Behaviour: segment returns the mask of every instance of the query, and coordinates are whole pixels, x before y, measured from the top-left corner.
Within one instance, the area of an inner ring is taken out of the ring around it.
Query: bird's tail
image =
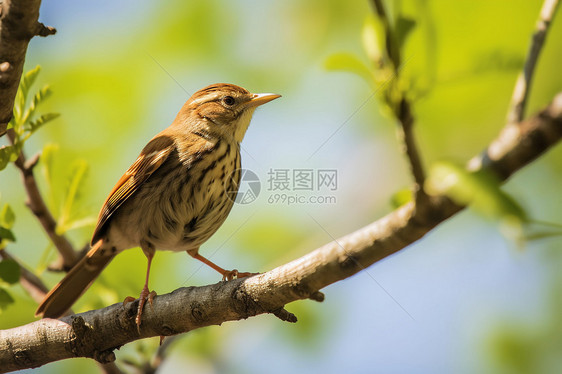
[[[57,318],[63,315],[72,305],[89,287],[101,272],[114,257],[117,252],[102,248],[103,244],[103,240],[99,240],[90,250],[66,275],[46,296],[36,311],[35,316],[41,316],[45,318]]]

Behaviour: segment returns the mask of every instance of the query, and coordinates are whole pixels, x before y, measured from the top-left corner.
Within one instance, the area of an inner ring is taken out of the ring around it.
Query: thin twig
[[[519,75],[513,93],[507,118],[507,123],[516,123],[522,121],[524,118],[527,100],[530,92],[534,70],[544,43],[551,23],[557,8],[559,4],[559,0],[544,0],[544,1],[529,48],[523,70]]]
[[[372,0],[374,10],[377,15],[381,21],[383,25],[385,33],[385,46],[387,55],[390,59],[393,64],[395,69],[398,69],[401,63],[400,50],[398,47],[398,44],[395,38],[395,34],[393,30],[382,0]]]
[[[425,174],[420,155],[418,150],[413,131],[414,118],[411,113],[411,107],[409,101],[405,98],[403,98],[400,104],[398,112],[398,118],[401,125],[402,135],[402,139],[404,150],[410,165],[410,170],[414,178],[415,183],[414,192],[418,206],[419,208],[424,208],[428,201],[428,197],[423,188],[425,181]]]
[[[411,105],[408,99],[403,95],[400,101],[393,111],[401,126],[403,147],[410,165],[410,170],[413,176],[415,182],[414,191],[418,209],[424,209],[427,205],[429,199],[423,189],[425,181],[425,173],[413,132],[414,118],[412,114]],[[399,75],[401,62],[401,53],[398,41],[395,33],[389,19],[382,0],[372,0],[373,7],[385,30],[385,45],[386,53],[392,64],[397,76]]]
[[[210,325],[216,325],[265,313],[272,313],[292,301],[310,298],[318,290],[354,274],[420,239],[438,225],[465,208],[442,196],[431,199],[430,214],[423,214],[410,202],[373,223],[317,249],[302,257],[270,271],[255,276],[206,286],[181,288],[155,298],[152,307],[145,309],[140,330],[133,320],[137,312],[138,300],[125,306],[121,303],[57,320],[45,319],[8,330],[0,331],[0,372],[35,367],[57,360],[76,357],[89,357],[104,363],[115,361],[114,350],[129,342],[148,337],[174,335]],[[543,154],[562,139],[562,94],[559,94],[547,108],[516,127],[518,133],[513,135],[513,126],[507,126],[483,154],[473,159],[470,166],[471,170],[485,170],[496,174],[501,180],[505,180],[519,169]],[[13,357],[26,357],[19,361]]]
[[[30,162],[26,159],[23,148],[15,162],[16,167],[20,170],[23,182],[28,198],[27,205],[41,224],[60,255],[60,269],[56,266],[54,267],[56,270],[68,270],[74,265],[77,259],[77,255],[72,245],[64,235],[59,235],[56,231],[56,222],[53,216],[47,207],[38,187],[33,171],[34,167],[38,161],[38,157],[33,157]],[[15,135],[12,128],[8,132],[8,138],[12,144],[16,140]]]
[[[173,343],[181,337],[178,335],[174,336],[168,337],[164,339],[158,348],[153,358],[143,364],[137,366],[130,362],[128,362],[129,365],[136,366],[139,372],[143,374],[152,374],[156,373],[167,357],[169,352],[169,350]]]

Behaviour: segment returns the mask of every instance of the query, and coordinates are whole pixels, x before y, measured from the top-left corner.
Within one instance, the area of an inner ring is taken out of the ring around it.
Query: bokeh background
[[[36,169],[41,188],[55,214],[59,214],[74,172],[87,164],[88,171],[70,218],[85,224],[67,232],[78,248],[88,242],[98,210],[111,188],[151,136],[168,126],[190,94],[210,83],[233,82],[255,92],[276,92],[284,97],[258,109],[243,143],[243,167],[256,172],[263,186],[254,203],[235,206],[226,223],[202,248],[202,253],[224,267],[264,272],[371,222],[392,210],[392,195],[410,184],[408,168],[395,135],[396,122],[383,111],[371,87],[355,75],[326,70],[324,61],[334,53],[349,52],[368,62],[360,40],[363,24],[371,9],[367,1],[169,1],[165,2],[44,0],[39,20],[58,29],[56,36],[31,40],[25,68],[43,67],[36,88],[48,83],[54,92],[43,110],[60,112],[62,116],[39,131],[25,146],[29,156],[48,146],[51,158]],[[350,278],[325,288],[326,302],[299,301],[286,307],[300,318],[296,325],[284,323],[269,315],[190,332],[174,343],[160,372],[237,373],[336,372],[363,373],[553,373],[562,368],[562,302],[560,236],[528,241],[522,246],[503,235],[498,223],[469,209],[447,221],[414,245]],[[542,0],[484,1],[392,1],[418,23],[404,47],[405,71],[419,91],[414,105],[417,135],[426,166],[443,159],[463,163],[484,148],[503,126],[515,79],[521,69]],[[504,187],[534,219],[561,223],[562,147],[557,147],[512,178]],[[44,270],[55,255],[40,227],[24,205],[25,198],[17,171],[11,166],[0,174],[1,202],[10,202],[16,212],[15,243],[7,248],[52,286],[61,278]],[[337,190],[319,193],[336,197],[334,204],[276,204],[269,201],[268,171],[272,169],[337,169]],[[105,306],[140,292],[147,262],[141,251],[135,248],[118,256],[75,307],[76,312]],[[183,254],[158,253],[153,264],[150,286],[161,295],[182,286],[217,283],[217,274]],[[562,21],[559,16],[554,23],[537,68],[528,114],[540,109],[562,88]],[[16,285],[11,292],[17,301],[0,315],[0,329],[32,322],[36,303]],[[116,356],[139,362],[148,359],[159,344],[156,338],[124,346]],[[50,364],[33,372],[47,373],[99,371],[93,360],[80,359]]]

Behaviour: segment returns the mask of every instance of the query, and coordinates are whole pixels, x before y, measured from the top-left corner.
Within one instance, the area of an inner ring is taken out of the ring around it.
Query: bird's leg
[[[186,251],[189,255],[198,260],[202,262],[221,274],[224,280],[231,280],[235,278],[240,278],[247,277],[259,274],[259,273],[244,272],[240,272],[236,269],[230,270],[226,270],[217,265],[206,258],[202,256],[197,252],[194,254],[189,251]]]
[[[144,286],[140,294],[139,299],[139,303],[135,320],[138,329],[140,329],[140,326],[142,318],[142,314],[143,308],[147,300],[152,307],[153,299],[156,295],[155,291],[150,292],[148,287],[148,283],[151,265],[152,260],[154,256],[154,249],[150,246],[141,246],[145,255],[146,255],[148,261],[145,282]],[[133,297],[129,296],[124,300],[123,304],[124,306],[128,303],[135,300]]]
[[[150,269],[152,260],[154,256],[154,251],[144,251],[148,261],[147,270],[144,287],[141,292],[139,298],[139,304],[137,312],[137,315],[135,319],[137,326],[140,326],[141,322],[143,308],[147,299],[152,306],[153,299],[155,295],[154,291],[152,292],[149,291],[148,284]]]

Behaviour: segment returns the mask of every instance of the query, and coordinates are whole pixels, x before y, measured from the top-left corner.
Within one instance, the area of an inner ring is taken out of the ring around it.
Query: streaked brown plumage
[[[197,91],[184,105],[171,125],[157,135],[146,145],[137,159],[116,184],[102,207],[92,239],[90,251],[49,293],[36,311],[36,315],[54,318],[61,316],[90,285],[115,255],[126,249],[140,246],[147,257],[148,263],[145,286],[141,292],[136,324],[140,325],[143,305],[149,295],[148,282],[151,260],[156,250],[185,251],[218,271],[227,279],[237,275],[237,271],[226,271],[198,254],[199,247],[222,225],[232,207],[233,201],[225,191],[237,191],[240,178],[240,145],[256,107],[280,96],[273,94],[252,94],[243,88],[229,84],[215,84]]]

